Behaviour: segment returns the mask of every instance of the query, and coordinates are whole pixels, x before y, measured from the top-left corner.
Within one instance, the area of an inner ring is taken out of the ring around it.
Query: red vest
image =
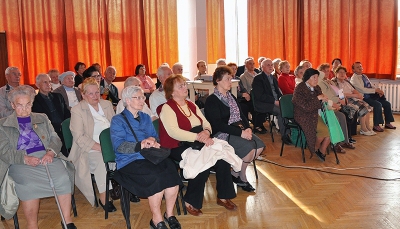
[[[176,103],[173,99],[169,99],[165,104],[168,104],[172,109],[175,112],[178,123],[179,128],[185,130],[189,131],[192,127],[190,121],[181,111]],[[180,140],[177,140],[170,137],[164,127],[163,122],[160,118],[159,120],[159,132],[160,142],[161,146],[168,148],[175,148],[179,146],[179,144]],[[200,121],[202,125],[203,121],[196,113],[196,105],[189,101],[187,102],[188,107],[196,117],[200,120]],[[164,104],[158,106],[157,110],[156,110],[158,115],[160,115],[160,113]],[[163,120],[166,121],[168,120]]]

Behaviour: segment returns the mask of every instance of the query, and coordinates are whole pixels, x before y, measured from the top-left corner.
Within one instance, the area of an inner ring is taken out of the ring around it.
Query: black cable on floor
[[[359,177],[377,180],[386,181],[399,181],[400,177],[394,178],[382,178],[363,175],[354,174],[348,173],[340,173],[331,171],[327,171],[324,169],[340,170],[338,171],[350,170],[371,169],[369,168],[376,169],[380,169],[392,171],[400,174],[400,170],[382,167],[365,167],[347,168],[343,168],[325,167],[319,168],[303,166],[297,166],[283,165],[273,161],[271,161],[267,159],[257,159],[257,161],[261,161],[285,168],[293,169],[301,169],[312,170],[326,173],[330,174],[339,175],[350,176]]]

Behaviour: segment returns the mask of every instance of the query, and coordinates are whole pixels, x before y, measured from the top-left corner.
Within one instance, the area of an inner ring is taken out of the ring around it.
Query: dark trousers
[[[272,112],[268,113],[275,116],[276,116],[278,121],[279,130],[282,137],[286,135],[286,133],[290,130],[285,130],[285,128],[283,124],[283,120],[281,114],[280,107],[275,105],[274,106]],[[266,113],[258,113],[257,118],[256,116],[256,121],[254,124],[255,127],[259,127],[263,126],[264,121],[265,121],[268,114]]]
[[[394,118],[392,113],[390,101],[389,103],[386,99],[386,98],[379,97],[378,99],[370,98],[364,98],[364,102],[365,100],[369,105],[373,107],[373,124],[374,126],[378,126],[380,124],[394,122]],[[382,107],[385,118],[385,121],[383,118],[382,113]]]
[[[234,187],[230,170],[231,166],[226,162],[222,160],[218,160],[214,166],[216,174],[216,183],[217,197],[220,199],[232,199],[236,197],[236,195]],[[184,200],[195,208],[200,209],[202,208],[203,201],[204,195],[205,183],[207,180],[210,173],[210,168],[198,174],[194,179],[188,179],[187,191],[184,196]],[[182,161],[181,153],[188,148],[185,146],[175,148],[171,149],[170,159],[171,158],[176,161]]]

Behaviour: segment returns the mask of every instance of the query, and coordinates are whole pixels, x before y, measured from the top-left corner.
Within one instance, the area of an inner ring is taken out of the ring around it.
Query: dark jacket
[[[110,84],[109,87],[109,93],[106,98],[106,100],[110,100],[108,101],[112,102],[113,106],[117,106],[118,103],[120,99],[119,100],[118,94],[118,90],[116,86],[112,84]],[[104,88],[104,79],[102,79],[100,83],[100,88]]]
[[[252,84],[252,89],[254,96],[254,102],[255,108],[254,106],[255,111],[263,113],[272,112],[273,109],[275,105],[275,99],[273,95],[271,86],[266,74],[262,72],[255,76],[255,77]],[[277,100],[278,99],[282,96],[282,93],[280,92],[277,80],[273,77],[273,82],[277,96]]]
[[[232,125],[227,125],[230,117],[230,108],[223,103],[215,94],[211,94],[213,95],[208,96],[206,101],[204,110],[206,119],[210,122],[212,129],[214,134],[221,132],[237,136],[241,136],[242,130],[240,127]],[[250,127],[247,119],[241,110],[240,105],[236,102],[236,104],[240,111],[240,115],[244,128],[246,129]],[[235,100],[237,99],[232,95]]]
[[[64,140],[61,127],[61,123],[66,119],[71,117],[71,114],[61,94],[55,93],[50,92],[53,104],[55,107],[56,111],[56,115],[58,115],[60,121],[62,122],[57,122],[54,120],[52,120],[50,109],[47,105],[47,104],[44,98],[38,93],[35,97],[32,108],[32,112],[42,113],[46,114],[50,121],[55,131],[62,141],[63,145],[62,144],[61,152],[66,156],[68,156],[68,153],[65,147]]]

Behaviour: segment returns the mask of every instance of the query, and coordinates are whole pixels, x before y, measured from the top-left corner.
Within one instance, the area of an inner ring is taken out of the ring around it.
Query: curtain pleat
[[[302,59],[310,60],[314,68],[323,63],[330,63],[335,58],[341,58],[344,66],[350,71],[352,63],[356,61],[362,61],[365,72],[373,77],[392,79],[396,79],[397,55],[397,18],[398,4],[396,0],[384,0],[380,1],[372,0],[248,0],[248,13],[249,55],[254,57],[265,56],[271,58],[279,58],[288,60],[291,64],[292,71]]]
[[[174,64],[178,59],[176,1],[164,0],[142,0],[138,1],[126,0],[45,0],[26,1],[20,0],[0,0],[0,31],[6,31],[9,62],[9,66],[16,66],[20,68],[23,75],[21,80],[21,84],[34,84],[35,76],[39,73],[46,72],[52,68],[56,68],[60,71],[73,70],[75,64],[79,61],[84,62],[88,66],[96,62],[100,64],[104,71],[106,66],[111,65],[115,66],[117,70],[117,76],[132,76],[137,64],[142,63],[146,65],[149,73],[154,73],[160,64],[165,62]]]
[[[206,27],[207,35],[207,59],[209,63],[215,63],[218,59],[222,58],[226,58],[225,45],[225,31],[224,8],[224,0],[206,0],[206,10],[207,14],[206,17],[207,23]]]

